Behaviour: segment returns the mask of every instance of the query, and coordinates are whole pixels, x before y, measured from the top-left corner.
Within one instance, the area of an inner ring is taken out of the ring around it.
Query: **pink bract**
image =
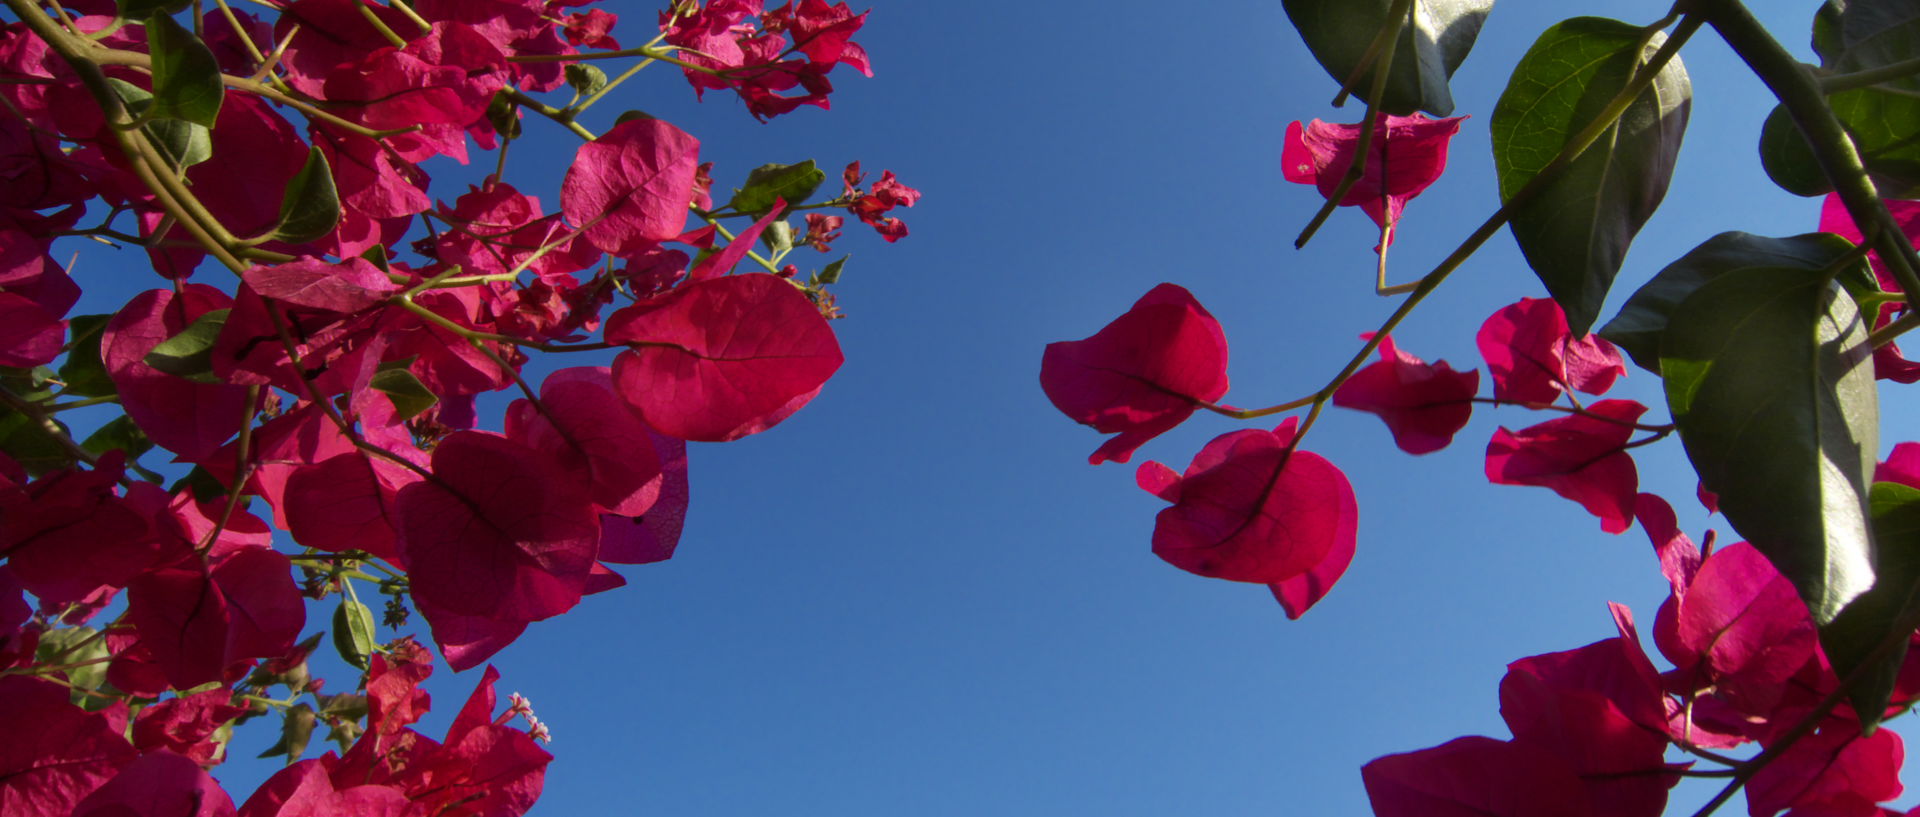
[[[1588,407],[1585,412],[1535,425],[1516,433],[1503,428],[1497,430],[1487,449],[1486,478],[1496,484],[1547,486],[1564,497],[1579,503],[1600,519],[1604,532],[1623,533],[1632,523],[1638,483],[1637,470],[1625,447],[1640,416],[1647,410],[1645,406],[1629,400],[1605,400]]]
[[[1417,455],[1439,450],[1450,444],[1454,435],[1469,421],[1479,382],[1478,371],[1456,372],[1444,361],[1429,364],[1397,348],[1389,336],[1379,343],[1380,360],[1354,373],[1334,394],[1333,405],[1377,414],[1386,423],[1402,451]]]
[[[1357,529],[1357,505],[1350,485],[1340,471],[1319,455],[1291,449],[1292,420],[1276,431],[1244,430],[1222,435],[1206,445],[1178,480],[1169,482],[1170,468],[1151,462],[1141,465],[1141,484],[1157,486],[1159,495],[1175,503],[1157,515],[1153,539],[1154,553],[1177,567],[1207,577],[1268,584],[1281,583],[1311,574],[1325,562],[1329,565],[1306,587],[1284,589],[1298,602],[1300,612],[1319,598],[1344,567],[1340,557],[1350,558]]]
[[[690,282],[610,315],[605,331],[606,340],[631,346],[615,359],[612,371],[617,390],[649,426],[662,433],[685,440],[727,441],[769,429],[805,405],[837,370],[844,359],[832,330],[813,302],[794,285],[770,274],[752,273]]]
[[[667,122],[655,119],[634,119],[613,128],[579,149],[561,187],[561,206],[568,221],[585,231],[586,240],[609,254],[628,256],[681,234],[692,195],[700,142]]]
[[[1381,114],[1361,177],[1338,203],[1343,206],[1360,206],[1378,226],[1397,225],[1406,202],[1434,183],[1445,169],[1449,140],[1457,133],[1463,117],[1434,120],[1418,113],[1405,117]],[[1282,157],[1283,176],[1289,181],[1315,185],[1323,197],[1331,197],[1354,161],[1364,123],[1334,124],[1315,119],[1304,125],[1296,121],[1287,128]]]
[[[1168,282],[1155,287],[1136,302],[1130,310],[1086,340],[1049,343],[1043,356],[1040,383],[1053,404],[1070,418],[1103,433],[1119,433],[1093,452],[1089,463],[1127,462],[1135,450],[1152,438],[1180,424],[1195,411],[1198,402],[1214,402],[1227,391],[1227,343],[1219,323],[1183,287]]]
[[[1625,362],[1612,343],[1593,335],[1578,339],[1572,339],[1563,309],[1554,300],[1525,298],[1490,315],[1476,336],[1477,345],[1488,366],[1494,385],[1495,399],[1505,402],[1552,403],[1564,391],[1575,390],[1595,395],[1604,394],[1618,377],[1626,376]]]

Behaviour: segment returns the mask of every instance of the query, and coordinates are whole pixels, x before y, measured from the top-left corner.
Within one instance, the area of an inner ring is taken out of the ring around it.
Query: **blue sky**
[[[1365,815],[1358,768],[1369,759],[1477,733],[1506,738],[1494,691],[1507,661],[1610,637],[1607,600],[1630,604],[1646,628],[1666,589],[1643,533],[1602,534],[1594,517],[1543,489],[1486,485],[1481,458],[1492,430],[1544,420],[1517,409],[1478,413],[1451,449],[1417,459],[1400,453],[1374,416],[1330,412],[1307,443],[1349,474],[1362,507],[1358,558],[1332,596],[1292,623],[1261,587],[1201,579],[1163,564],[1148,549],[1157,500],[1134,487],[1131,466],[1085,464],[1101,437],[1056,413],[1036,383],[1042,346],[1091,334],[1161,280],[1183,284],[1223,323],[1232,349],[1230,403],[1272,405],[1319,388],[1395,304],[1372,294],[1374,227],[1357,209],[1340,210],[1305,251],[1290,244],[1321,198],[1280,178],[1280,137],[1293,119],[1359,120],[1361,108],[1331,109],[1333,87],[1271,0],[1206,4],[1057,0],[1022,5],[880,0],[858,38],[873,56],[874,79],[838,72],[832,112],[809,109],[759,125],[727,95],[697,105],[677,72],[651,68],[596,110],[602,130],[623,107],[642,108],[697,135],[723,189],[760,163],[813,158],[832,169],[856,158],[925,192],[906,240],[888,246],[854,223],[839,246],[854,253],[839,289],[846,366],[809,407],[767,434],[692,450],[693,504],[678,556],[666,564],[621,569],[631,584],[539,625],[493,661],[555,732],[545,797],[533,814],[814,815]],[[1673,191],[1629,256],[1606,315],[1664,263],[1722,230],[1787,236],[1815,229],[1819,203],[1776,190],[1759,171],[1753,147],[1770,99],[1709,31],[1682,52],[1697,96]],[[1496,207],[1486,126],[1507,72],[1536,34],[1590,6],[1539,0],[1499,3],[1453,87],[1463,124],[1447,176],[1408,207],[1393,253],[1395,281],[1423,274]],[[1544,292],[1504,234],[1473,259],[1396,334],[1414,355],[1477,369],[1472,333],[1495,308]],[[508,179],[552,205],[577,139],[532,118]],[[1668,496],[1695,535],[1708,524],[1677,441],[1638,451],[1643,488]],[[1137,454],[1181,468],[1205,440],[1243,425],[1202,415]],[[1814,3],[1755,2],[1755,11],[1802,55]],[[479,676],[444,671],[430,683],[444,724]],[[242,794],[274,768],[266,762],[234,761],[216,771]],[[636,42],[656,11],[654,3],[607,2]],[[1664,15],[1666,2],[1620,0],[1604,13],[1640,24]],[[1663,408],[1656,379],[1637,370],[1613,393]],[[1885,444],[1915,437],[1899,395],[1887,395]],[[430,166],[444,200],[489,157],[470,170]],[[273,739],[258,725],[243,729],[233,754],[247,757]],[[1672,810],[1703,801],[1711,790],[1682,788]]]

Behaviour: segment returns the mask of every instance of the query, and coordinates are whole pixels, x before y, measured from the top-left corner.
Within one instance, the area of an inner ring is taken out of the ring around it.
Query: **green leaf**
[[[1848,0],[1838,15],[1838,54],[1828,66],[1837,72],[1846,73],[1889,66],[1920,57],[1920,7],[1909,0]],[[1920,91],[1920,76],[1908,75],[1882,84],[1907,90]],[[1822,49],[1822,22],[1830,13],[1824,6],[1815,22],[1816,50]],[[1826,47],[1831,48],[1834,40],[1830,31],[1826,36]],[[1823,58],[1830,52],[1821,51]]]
[[[215,309],[202,314],[182,331],[157,345],[144,356],[144,363],[159,371],[203,383],[216,383],[221,382],[213,375],[211,360],[212,349],[232,309]]]
[[[191,0],[119,0],[118,7],[121,16],[132,19],[144,19],[158,13],[174,14],[183,11],[191,5]]]
[[[41,635],[35,658],[41,665],[68,665],[97,660],[101,663],[73,667],[62,672],[77,690],[98,690],[106,683],[107,658],[111,657],[107,642],[94,628],[79,627],[47,630]]]
[[[519,138],[522,132],[519,106],[503,93],[496,93],[489,103],[486,113],[486,118],[495,131],[505,139],[510,140]]]
[[[348,598],[342,598],[333,615],[332,632],[333,643],[340,656],[351,666],[364,670],[368,668],[369,659],[376,644],[375,620],[371,611],[366,605]]]
[[[97,456],[116,450],[125,451],[129,460],[135,459],[153,448],[153,443],[130,417],[121,415],[99,428],[80,443],[83,449]]]
[[[298,244],[316,240],[330,234],[341,221],[341,203],[327,160],[320,148],[312,147],[303,168],[290,180],[283,196],[278,223],[270,235],[272,239]]]
[[[1440,117],[1451,115],[1455,105],[1447,82],[1470,51],[1494,0],[1421,0],[1415,3],[1411,24],[1403,26],[1379,109],[1391,114],[1408,115],[1419,109]],[[1358,66],[1367,48],[1386,23],[1393,0],[1284,0],[1285,12],[1319,63],[1338,82],[1345,82]],[[1353,84],[1352,91],[1365,102],[1370,95],[1375,71],[1370,70]]]
[[[141,129],[148,137],[157,151],[180,170],[210,160],[212,153],[210,129],[204,125],[175,119],[157,119],[146,123]],[[135,116],[143,116],[152,103],[152,93],[117,78],[108,78],[108,81]]]
[[[760,239],[776,257],[791,250],[793,246],[794,234],[793,225],[784,218],[770,223],[763,232]]]
[[[1825,276],[1795,268],[1760,268],[1715,276],[1692,292],[1672,312],[1661,342],[1661,368],[1671,413],[1704,488],[1719,495],[1719,507],[1732,525],[1796,585],[1816,624],[1826,625],[1873,583],[1874,550],[1866,501],[1877,449],[1878,410],[1872,360],[1865,327],[1851,298]]]
[[[1785,238],[1775,238],[1729,231],[1709,239],[1663,269],[1633,294],[1599,334],[1624,349],[1636,364],[1656,374],[1660,373],[1660,339],[1673,312],[1689,295],[1717,276],[1764,268],[1791,268],[1817,273],[1842,259],[1856,248],[1850,241],[1829,233],[1811,233]],[[1872,281],[1872,273],[1863,257],[1842,271],[1845,278]]]
[[[298,703],[286,710],[280,739],[271,747],[257,757],[263,758],[285,756],[289,765],[297,761],[307,748],[317,719],[313,710],[307,703]]]
[[[1840,53],[1844,51],[1846,45],[1841,34],[1843,7],[1835,0],[1825,0],[1816,14],[1813,26],[1812,48],[1821,57],[1823,66],[1831,66]]]
[[[738,212],[764,214],[772,209],[776,197],[784,199],[788,206],[800,204],[812,195],[825,180],[826,174],[810,159],[793,165],[767,164],[750,171],[743,188],[737,188],[729,205]]]
[[[1685,69],[1675,57],[1617,121],[1546,189],[1512,215],[1510,227],[1527,261],[1565,311],[1574,336],[1585,335],[1596,318],[1635,234],[1648,220],[1666,193],[1687,121],[1692,90]],[[1586,17],[1564,21],[1545,32],[1521,60],[1494,110],[1490,127],[1502,202],[1509,201],[1623,90],[1642,61],[1664,41],[1664,35],[1614,20]]]
[[[817,274],[817,281],[822,284],[834,284],[839,281],[844,267],[851,255],[847,255],[828,264]]]
[[[213,127],[222,103],[224,90],[217,60],[205,43],[171,17],[161,13],[149,17],[146,23],[152,67],[154,115]]]
[[[59,370],[59,378],[66,384],[62,394],[83,397],[102,397],[117,394],[117,389],[106,372],[100,355],[100,344],[104,326],[113,316],[102,314],[74,316],[68,319],[69,327],[68,353]]]
[[[583,95],[590,95],[599,91],[607,85],[609,80],[605,72],[590,63],[570,63],[565,66],[564,74],[566,83],[577,93]]]
[[[38,476],[73,465],[75,459],[66,449],[29,417],[10,408],[0,407],[0,451],[17,462],[32,476]],[[67,426],[55,420],[56,424],[63,433],[69,433]]]
[[[186,476],[176,481],[168,488],[168,493],[178,495],[183,489],[190,490],[196,499],[202,502],[211,502],[225,497],[228,489],[212,473],[201,466],[196,465]]]
[[[400,421],[409,420],[437,404],[439,398],[408,369],[404,368],[381,369],[375,373],[369,382],[371,387],[387,395],[394,407]]]
[[[1915,591],[1920,585],[1920,490],[1896,483],[1873,483],[1869,495],[1872,527],[1877,550],[1874,584],[1820,631],[1820,641],[1838,677],[1844,679],[1856,671],[1862,672],[1848,692],[1864,729],[1870,732],[1887,707],[1908,648],[1908,638],[1896,636],[1896,623],[1914,609],[1920,598]],[[1870,662],[1872,651],[1892,635],[1894,649]]]
[[[1832,191],[1833,187],[1821,169],[1811,147],[1783,105],[1776,106],[1763,125],[1759,148],[1763,169],[1774,183],[1788,192],[1801,196],[1821,196]]]
[[[381,272],[389,272],[389,259],[385,245],[376,244],[361,253],[359,257],[368,261],[376,266]]]
[[[1920,130],[1920,97],[1868,88],[1841,92],[1827,97],[1828,103],[1849,134],[1861,159],[1883,196],[1891,198],[1920,198],[1920,140],[1914,137]]]

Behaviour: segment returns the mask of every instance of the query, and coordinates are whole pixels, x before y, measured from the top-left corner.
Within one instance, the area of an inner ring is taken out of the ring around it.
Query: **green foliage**
[[[1865,498],[1877,455],[1878,421],[1877,393],[1865,328],[1851,299],[1830,277],[1797,267],[1745,269],[1713,275],[1674,307],[1660,342],[1660,358],[1668,402],[1687,452],[1705,488],[1718,494],[1726,519],[1795,584],[1817,624],[1825,625],[1873,584],[1874,549]]]
[[[763,214],[771,210],[776,198],[784,199],[788,206],[800,204],[813,195],[825,180],[826,174],[811,159],[789,165],[773,163],[760,166],[750,172],[743,187],[737,189],[730,203],[731,207],[738,212]]]
[[[1379,110],[1402,116],[1418,110],[1442,117],[1451,115],[1455,105],[1447,82],[1470,51],[1494,0],[1426,0],[1412,4],[1409,24],[1403,25]],[[1392,10],[1393,0],[1284,0],[1286,13],[1320,64],[1338,82],[1345,82],[1361,63]],[[1355,95],[1368,102],[1375,71],[1369,70],[1350,86]]]
[[[372,388],[385,394],[394,406],[398,419],[403,420],[411,419],[438,403],[438,397],[407,368],[402,366],[388,368],[384,364],[382,369],[374,374],[369,384]]]
[[[1667,266],[1631,296],[1614,318],[1600,332],[1601,336],[1623,348],[1637,365],[1658,375],[1660,371],[1660,340],[1674,311],[1688,296],[1715,277],[1758,269],[1791,268],[1814,274],[1852,258],[1843,268],[1843,277],[1860,285],[1873,286],[1872,272],[1850,242],[1829,233],[1813,233],[1779,239],[1731,231],[1715,236]]]
[[[153,15],[146,23],[152,62],[153,92],[151,114],[156,117],[182,120],[210,128],[214,126],[223,100],[224,90],[217,60],[204,42],[171,17],[163,13]]]
[[[1635,234],[1648,220],[1666,193],[1690,109],[1691,86],[1681,62],[1675,57],[1612,125],[1536,198],[1513,213],[1509,225],[1527,261],[1565,311],[1575,336],[1585,334],[1594,322]],[[1508,201],[1541,171],[1627,87],[1645,58],[1665,40],[1662,34],[1614,20],[1586,17],[1563,21],[1543,34],[1518,64],[1494,111],[1490,127],[1502,201]]]
[[[367,669],[376,642],[375,621],[371,610],[365,605],[356,600],[342,597],[332,617],[332,636],[334,645],[339,655],[350,665],[363,670]]]
[[[63,394],[80,397],[98,397],[114,395],[118,391],[106,372],[101,358],[100,345],[104,327],[112,316],[103,314],[74,316],[68,319],[69,338],[68,343],[68,355],[58,371],[60,380],[64,383]]]
[[[144,362],[156,370],[197,382],[212,383],[222,382],[212,373],[212,349],[232,309],[215,309],[202,314],[180,332],[157,345],[145,355]]]
[[[293,243],[303,243],[323,237],[333,231],[343,217],[339,196],[325,153],[313,146],[303,167],[288,184],[282,200],[278,222],[270,235],[272,239]]]
[[[176,168],[181,170],[206,161],[212,157],[211,129],[204,125],[180,119],[160,118],[147,120],[141,128],[156,150]],[[146,118],[153,103],[153,94],[121,79],[108,78],[109,83],[135,117]]]
[[[1873,585],[1820,631],[1820,640],[1839,678],[1845,679],[1860,671],[1849,691],[1853,706],[1865,727],[1871,730],[1890,701],[1899,671],[1908,650],[1908,638],[1887,638],[1901,628],[1897,624],[1915,612],[1920,578],[1920,491],[1898,483],[1873,483],[1869,495],[1872,527],[1877,548],[1876,576]],[[1872,654],[1886,640],[1894,647],[1877,656]]]

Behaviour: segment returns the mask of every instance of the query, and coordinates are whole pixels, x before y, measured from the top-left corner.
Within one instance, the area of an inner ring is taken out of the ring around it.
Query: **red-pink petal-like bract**
[[[0,741],[0,813],[12,817],[68,817],[75,805],[135,759],[138,753],[123,735],[127,717],[125,704],[118,702],[104,711],[90,713],[71,703],[68,688],[35,678],[17,675],[0,677],[0,733],[7,737]]]
[[[408,484],[397,493],[396,509],[400,520],[400,554],[407,564],[416,600],[456,614],[489,616],[524,622],[543,619],[568,611],[578,602],[597,553],[598,525],[587,496],[577,481],[566,477],[552,458],[502,437],[475,431],[458,431],[443,439],[432,454],[434,479]]]
[[[1157,515],[1152,550],[1171,564],[1202,576],[1272,585],[1309,575],[1328,562],[1319,576],[1323,584],[1337,578],[1344,565],[1338,563],[1343,552],[1349,559],[1357,532],[1357,506],[1350,484],[1339,470],[1319,455],[1289,448],[1292,420],[1275,432],[1244,430],[1224,434],[1204,446],[1177,484],[1177,500]],[[1301,612],[1326,591],[1310,583],[1307,588],[1289,589]],[[1289,600],[1276,589],[1284,605]]]
[[[1227,343],[1220,325],[1185,288],[1164,282],[1145,294],[1127,312],[1087,339],[1049,343],[1043,356],[1040,379],[1048,398],[1068,417],[1103,433],[1118,433],[1090,455],[1089,463],[1126,462],[1142,444],[1188,419],[1201,401],[1212,403],[1227,392]]]
[[[786,280],[762,272],[696,280],[617,312],[607,319],[605,339],[633,347],[617,356],[611,372],[618,392],[652,429],[679,439],[714,442],[731,440],[771,428],[809,402],[845,359],[830,326],[807,296]]]
[[[1336,392],[1332,400],[1336,406],[1375,413],[1386,423],[1401,451],[1417,455],[1439,450],[1450,444],[1453,437],[1470,419],[1473,398],[1478,391],[1479,379],[1478,371],[1456,372],[1444,361],[1428,364],[1398,349],[1388,336],[1379,345],[1381,359],[1357,371]]]
[[[1488,317],[1475,337],[1493,380],[1495,399],[1505,402],[1553,403],[1563,391],[1575,390],[1599,396],[1609,389],[1617,377],[1626,376],[1626,364],[1614,344],[1594,335],[1573,339],[1563,309],[1552,299],[1523,298]]]
[[[1584,413],[1544,422],[1515,433],[1503,428],[1497,430],[1488,447],[1485,467],[1486,479],[1496,484],[1543,486],[1576,502],[1600,518],[1603,531],[1619,534],[1632,525],[1638,488],[1637,468],[1625,449],[1635,423],[1647,408],[1630,400],[1604,400],[1589,406]]]
[[[1514,743],[1470,735],[1427,749],[1377,758],[1362,767],[1362,778],[1376,817],[1611,817],[1595,812],[1578,775],[1558,756]]]
[[[585,231],[585,238],[598,249],[621,257],[633,254],[681,234],[692,197],[699,146],[698,140],[661,119],[634,119],[616,126],[579,149],[560,190],[562,210],[569,222]]]
[[[1406,117],[1381,114],[1361,177],[1338,203],[1343,206],[1360,206],[1377,225],[1397,224],[1406,202],[1434,183],[1445,169],[1449,140],[1457,133],[1463,117],[1434,120],[1417,113]],[[1334,124],[1316,119],[1304,125],[1297,121],[1288,126],[1282,155],[1283,175],[1288,181],[1315,185],[1323,197],[1331,197],[1354,160],[1364,123]]]

